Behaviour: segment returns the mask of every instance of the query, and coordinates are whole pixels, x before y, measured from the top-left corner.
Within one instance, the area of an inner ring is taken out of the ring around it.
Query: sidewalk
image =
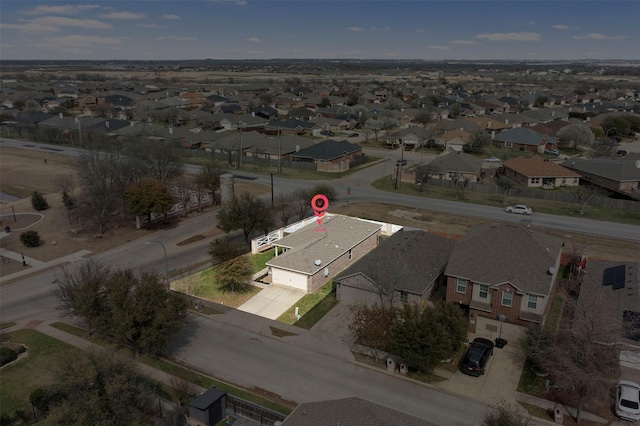
[[[31,258],[25,257],[25,261],[28,267],[26,267],[21,271],[8,275],[0,277],[0,284],[25,276],[29,275],[54,267],[61,266],[67,263],[72,263],[85,258],[85,257],[92,252],[88,250],[83,250],[58,258],[48,262],[42,262]],[[0,255],[19,261],[23,261],[21,254],[0,248]]]
[[[21,329],[34,329],[49,336],[84,350],[91,349],[101,350],[102,347],[86,340],[81,337],[70,334],[49,325],[54,321],[30,320],[32,321],[17,321],[15,326],[1,330],[0,334],[4,334]],[[139,369],[144,375],[167,385],[172,386],[181,379],[149,366],[141,362],[136,362]],[[192,384],[194,391],[199,395],[207,390],[197,385]]]

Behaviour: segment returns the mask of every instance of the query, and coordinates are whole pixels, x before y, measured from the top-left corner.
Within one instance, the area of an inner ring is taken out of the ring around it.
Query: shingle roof
[[[476,173],[480,173],[483,165],[483,161],[466,153],[455,150],[453,147],[449,147],[435,158],[430,164],[433,169],[445,172]]]
[[[281,425],[286,426],[306,426],[329,425],[352,426],[386,426],[390,425],[407,426],[435,426],[435,424],[357,397],[350,397],[341,399],[300,404],[285,420]]]
[[[445,272],[447,276],[458,277],[494,286],[510,283],[520,291],[542,295],[548,295],[552,284],[552,276],[548,274],[549,267],[554,267],[562,248],[563,240],[522,226],[506,224],[488,224],[471,228],[462,239],[456,244]]]
[[[584,174],[589,174],[604,177],[619,182],[632,181],[636,181],[640,180],[640,168],[636,167],[635,161],[627,159],[595,158],[588,159],[572,158],[561,163],[561,165],[568,168]]]
[[[541,157],[534,156],[530,158],[522,157],[518,157],[512,158],[504,162],[503,165],[505,168],[510,169],[526,177],[570,177],[568,178],[580,177],[579,174],[565,168],[552,161]]]
[[[326,140],[306,148],[302,149],[297,152],[289,155],[293,158],[310,158],[314,160],[325,161],[330,161],[344,155],[344,153],[353,153],[363,150],[360,145],[343,140],[339,141],[333,140]]]
[[[444,237],[418,230],[416,231],[399,231],[384,241],[376,248],[367,254],[357,262],[338,275],[336,281],[355,275],[362,274],[381,287],[388,291],[395,290],[402,290],[421,295],[442,272],[455,245],[455,241]]]
[[[277,246],[291,249],[266,263],[269,266],[305,273],[311,275],[323,269],[334,260],[354,247],[369,236],[380,232],[380,225],[346,216],[327,216],[322,223],[322,227],[327,230],[323,232],[314,230],[318,227],[317,222],[313,222],[302,229],[286,236],[274,244]],[[319,267],[315,263],[318,258],[321,262]]]
[[[509,142],[526,145],[540,146],[543,142],[550,143],[555,143],[556,139],[553,137],[539,133],[529,128],[523,127],[519,127],[502,131],[493,138],[493,140],[501,142]]]

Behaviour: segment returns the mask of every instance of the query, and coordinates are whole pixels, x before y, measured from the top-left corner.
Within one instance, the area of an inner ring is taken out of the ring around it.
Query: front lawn
[[[217,276],[219,266],[215,265],[195,274],[176,280],[171,283],[171,288],[180,292],[192,295],[234,308],[238,307],[244,303],[260,291],[260,287],[248,286],[242,291],[233,292],[224,288],[218,283]],[[250,254],[246,255],[252,268],[252,272],[256,273],[265,268],[265,262],[274,257],[274,250],[268,250],[266,252],[254,255]]]
[[[336,305],[337,303],[333,289],[333,283],[331,280],[315,292],[304,296],[277,319],[279,321],[284,323],[298,326],[307,329],[309,329]],[[300,320],[296,320],[295,311],[296,306],[299,310]]]
[[[35,330],[23,329],[2,336],[2,342],[9,341],[26,345],[28,349],[28,355],[14,364],[3,367],[1,375],[2,384],[0,388],[0,404],[3,414],[18,409],[31,410],[29,399],[30,394],[36,389],[53,383],[53,377],[52,368],[56,363],[61,353],[67,351],[80,352],[80,350],[68,344],[48,336]]]

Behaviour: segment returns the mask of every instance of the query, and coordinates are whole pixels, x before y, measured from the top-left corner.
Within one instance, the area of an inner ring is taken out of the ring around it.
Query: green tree
[[[218,238],[210,243],[209,246],[208,253],[212,261],[212,265],[216,265],[227,261],[246,253],[247,249],[246,245],[242,242],[226,238]]]
[[[129,209],[134,215],[147,217],[148,225],[151,225],[152,214],[163,214],[169,211],[174,202],[174,200],[167,187],[161,181],[147,179],[143,179],[140,184],[134,184],[129,187],[125,194]]]
[[[27,247],[38,247],[40,244],[40,237],[37,231],[30,230],[24,232],[20,235],[20,239],[23,244]]]
[[[321,99],[320,106],[320,107],[324,107],[324,108],[332,106],[331,101],[328,97],[324,97]]]
[[[48,203],[44,195],[36,191],[32,192],[31,201],[32,206],[36,211],[40,211],[48,209],[49,207]]]
[[[269,224],[273,222],[272,212],[261,199],[246,192],[244,192],[230,202],[222,206],[218,213],[218,226],[226,232],[228,232],[239,229],[243,231],[246,243],[249,243],[249,238],[250,234],[257,230],[264,230]]]
[[[534,106],[538,108],[544,108],[547,103],[549,102],[549,98],[545,96],[539,96],[535,99],[534,104]]]
[[[239,256],[219,265],[216,275],[217,280],[223,290],[234,292],[246,292],[251,287],[249,281],[253,272],[250,264],[246,256]]]
[[[127,346],[139,353],[157,353],[167,347],[170,342],[186,321],[187,303],[178,295],[165,289],[162,284],[163,280],[156,272],[143,272],[138,278],[131,269],[112,270],[100,264],[94,264],[91,260],[88,265],[81,267],[76,271],[66,271],[58,280],[58,286],[55,292],[61,302],[58,307],[65,316],[79,317],[97,334],[118,346]]]
[[[55,383],[44,392],[55,395],[48,406],[48,412],[45,424],[143,424],[148,422],[150,417],[155,413],[154,394],[158,395],[159,389],[139,371],[133,359],[122,354],[100,350],[91,350],[80,354],[67,352],[61,356],[59,362],[52,367]]]

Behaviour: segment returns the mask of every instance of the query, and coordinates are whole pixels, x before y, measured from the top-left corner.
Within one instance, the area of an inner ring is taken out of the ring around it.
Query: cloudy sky
[[[200,0],[68,1],[2,0],[0,7],[0,59],[206,59],[337,58],[377,59],[504,59],[508,60],[581,59],[625,59],[640,60],[640,0],[541,0],[537,1],[515,0],[490,1],[384,0]]]

